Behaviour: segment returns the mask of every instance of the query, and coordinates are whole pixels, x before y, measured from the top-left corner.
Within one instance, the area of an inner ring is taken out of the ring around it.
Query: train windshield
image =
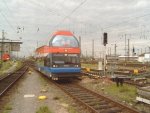
[[[52,41],[52,46],[63,47],[79,47],[79,45],[77,39],[73,36],[68,36],[58,35],[54,37]]]
[[[79,62],[79,55],[75,54],[53,54],[52,60],[53,58],[53,64],[78,64]]]

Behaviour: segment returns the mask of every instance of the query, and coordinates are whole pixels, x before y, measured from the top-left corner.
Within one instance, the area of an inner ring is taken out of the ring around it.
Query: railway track
[[[23,74],[24,76],[24,74],[27,70],[28,69],[27,65],[23,65],[21,68],[14,72],[9,74],[6,76],[2,78],[0,78],[0,96],[1,98],[3,94],[4,96],[4,93],[18,80]]]
[[[83,106],[91,112],[89,113],[140,113],[134,109],[131,108],[127,106],[113,100],[109,98],[94,92],[79,85],[72,82],[67,83],[65,82],[58,81],[56,82],[51,80],[49,80],[53,83],[67,94],[74,99],[75,99],[76,102]],[[43,73],[40,72],[34,68],[35,70],[41,74]]]
[[[124,73],[120,73],[120,76],[119,74],[115,74],[115,76],[119,77],[124,78],[124,83],[132,85],[139,87],[141,87],[149,85],[150,83],[147,83],[146,80],[149,76],[150,78],[150,74],[147,74],[146,78],[144,75],[143,77],[143,81],[135,82],[137,81],[132,80],[132,77],[130,76],[125,75]],[[82,72],[82,74],[90,77],[91,78],[99,78],[103,76],[103,74],[101,72],[96,70],[92,70],[91,72]],[[139,77],[140,76],[137,76],[137,80]],[[145,81],[144,83],[144,79],[145,77]],[[112,79],[114,78],[109,78]]]
[[[115,101],[102,95],[96,93],[81,86],[76,84],[68,83],[67,84],[61,83],[54,83],[66,93],[82,105],[93,113],[139,113],[139,112],[129,107]]]

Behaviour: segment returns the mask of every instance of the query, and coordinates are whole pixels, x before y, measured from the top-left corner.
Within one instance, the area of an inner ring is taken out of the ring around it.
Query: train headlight
[[[53,67],[59,67],[57,65],[53,65]]]
[[[78,65],[75,65],[75,67],[78,67]]]

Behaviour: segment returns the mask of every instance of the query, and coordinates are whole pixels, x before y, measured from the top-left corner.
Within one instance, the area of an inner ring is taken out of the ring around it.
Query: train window
[[[53,56],[52,60],[53,58],[53,63],[56,64],[75,64],[79,63],[79,59],[78,56]]]
[[[54,61],[55,64],[64,64],[66,62],[62,61]]]
[[[44,60],[44,66],[50,66],[50,60],[47,56]]]
[[[66,36],[58,35],[54,37],[52,41],[52,46],[65,47],[79,47],[79,45],[77,39],[73,36]]]

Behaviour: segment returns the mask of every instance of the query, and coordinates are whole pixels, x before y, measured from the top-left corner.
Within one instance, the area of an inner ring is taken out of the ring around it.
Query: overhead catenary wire
[[[11,29],[15,32],[16,32],[14,27],[12,25],[8,20],[4,14],[0,11],[0,12],[2,16],[9,25]]]
[[[105,29],[105,31],[111,28],[114,28],[115,26],[115,28],[119,26],[120,25],[125,24],[129,24],[131,20],[133,20],[141,18],[148,16],[150,16],[150,13],[148,13],[146,14],[134,17],[132,17],[129,19],[123,21],[116,24],[113,24],[109,26],[103,27],[100,25],[101,27],[101,31],[104,31]],[[99,30],[96,31],[89,33],[92,34],[99,32]],[[112,31],[112,30],[111,29],[111,31]],[[120,30],[119,29],[119,31],[120,31]]]
[[[137,18],[142,18],[150,15],[150,13],[142,15],[141,16],[133,17],[129,19],[123,21],[119,23],[108,26],[103,28],[104,30],[105,28],[105,30],[113,27],[116,26],[123,24],[126,24],[128,21],[128,23],[132,20],[139,19]]]
[[[39,3],[39,6],[38,4],[37,2],[34,3],[37,3],[36,5],[39,7],[42,7],[39,9],[43,9],[42,8],[47,10],[50,14],[55,15],[56,15],[56,12],[58,15],[62,13],[58,12],[57,12],[57,8],[52,9],[49,7],[47,6],[49,5],[45,5],[48,7],[44,7],[43,2]],[[93,32],[88,32],[90,31],[94,31],[96,30],[88,29],[88,26],[90,29],[90,25],[89,27],[87,24],[81,29],[83,30],[82,34],[84,34],[88,36]],[[110,25],[106,26],[106,27],[106,30],[107,30],[111,28],[112,28],[116,28],[116,26],[118,30],[118,26],[120,25],[128,24],[129,24],[131,20],[132,23],[131,19],[129,22],[127,22],[125,21],[127,20],[123,21],[122,22],[122,24],[120,24],[121,22],[117,23],[118,24],[119,24],[119,25],[118,25],[113,24],[109,26]],[[70,13],[67,15],[67,14],[59,16],[63,18],[68,16]],[[61,2],[58,1],[53,5],[57,5]],[[70,17],[74,17],[75,16],[71,16],[72,14],[68,17],[70,20],[70,18],[73,19]],[[98,33],[100,30],[98,30],[100,28],[97,28],[97,29]],[[71,29],[71,25],[68,25],[67,28],[69,26]],[[67,17],[64,21],[62,21],[63,24],[66,19],[67,19]],[[32,5],[32,7],[36,7],[34,6]],[[83,20],[83,22],[87,22],[85,21]],[[54,27],[56,26],[52,26],[52,28]],[[107,28],[107,27],[111,27],[110,28]],[[95,27],[94,26],[92,27],[91,28]],[[105,30],[105,28],[102,29]],[[97,34],[100,35],[100,34],[101,33]],[[40,30],[42,29],[41,27]],[[118,32],[120,29],[117,31]],[[64,8],[66,8],[65,6]],[[90,22],[89,20],[88,22]],[[37,24],[39,24],[38,22]],[[85,26],[85,30],[84,28]],[[79,2],[78,3],[79,5]],[[9,7],[9,4],[8,5]],[[11,7],[10,8],[11,10]],[[43,21],[43,18],[42,19]]]
[[[38,3],[31,1],[26,1],[29,2],[31,4],[35,5],[39,7],[44,8],[50,13],[53,15],[56,15],[60,17],[64,16],[66,16],[59,13],[54,10],[51,9],[45,6],[47,5],[44,5],[44,6]]]
[[[52,31],[58,27],[60,25],[68,18],[78,9],[88,0],[85,0],[83,1],[76,7],[66,16],[55,26],[54,27]],[[49,34],[48,33],[48,35],[49,35]],[[48,36],[48,38],[49,38],[49,37]]]
[[[31,3],[38,6],[45,8],[50,12],[51,12],[51,14],[55,15],[62,17],[62,15],[60,16],[58,13],[57,15],[58,12],[52,10],[46,7],[43,7],[42,5],[32,2],[34,1],[31,2],[30,0],[30,4]],[[8,20],[4,14],[1,13],[4,18],[7,22],[10,27],[16,32],[14,27],[12,25]],[[12,14],[12,13],[5,0],[2,0],[2,1],[6,7],[10,14]],[[16,24],[19,28],[19,25],[16,21]]]
[[[68,18],[77,10],[88,0],[85,0],[83,1],[76,7],[66,16],[54,27],[56,28],[57,27],[61,24]]]
[[[11,15],[13,14],[9,7],[8,6],[5,0],[2,0],[8,11]],[[20,25],[16,22],[18,21],[15,22],[18,27]]]

